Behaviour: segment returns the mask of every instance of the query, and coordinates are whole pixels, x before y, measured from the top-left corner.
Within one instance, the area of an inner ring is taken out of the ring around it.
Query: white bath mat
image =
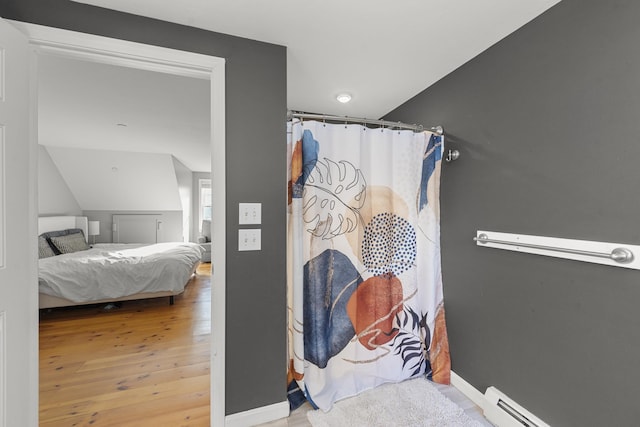
[[[458,406],[439,392],[431,382],[423,378],[419,378],[396,384],[386,384],[360,394],[360,395],[337,402],[329,412],[325,413],[319,410],[308,411],[307,417],[314,427],[444,427],[476,427],[482,425],[471,418]]]

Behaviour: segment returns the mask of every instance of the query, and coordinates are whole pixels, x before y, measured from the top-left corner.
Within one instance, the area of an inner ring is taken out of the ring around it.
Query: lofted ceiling
[[[179,211],[183,209],[172,156],[165,154],[138,153],[113,150],[104,150],[58,147],[49,146],[47,151],[82,211]]]
[[[170,154],[193,171],[210,172],[210,114],[209,81],[205,80],[72,59],[49,55],[41,55],[38,60],[38,135],[40,144],[49,147],[63,147],[130,152]]]
[[[372,118],[380,118],[554,5],[560,0],[457,0],[406,0],[399,2],[372,0],[326,0],[322,2],[286,0],[255,1],[183,0],[75,0],[79,2],[276,44],[287,46],[287,74],[288,108],[299,111]],[[209,81],[44,55],[39,61],[39,141],[44,146],[172,154],[192,171],[210,171],[209,140]],[[341,104],[334,98],[341,92],[349,92],[353,98],[349,104]]]

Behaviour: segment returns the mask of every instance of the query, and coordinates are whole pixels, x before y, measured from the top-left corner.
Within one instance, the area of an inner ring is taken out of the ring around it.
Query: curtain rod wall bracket
[[[455,149],[449,149],[447,152],[447,154],[444,160],[447,162],[451,162],[456,160],[460,157],[460,153],[459,150]]]

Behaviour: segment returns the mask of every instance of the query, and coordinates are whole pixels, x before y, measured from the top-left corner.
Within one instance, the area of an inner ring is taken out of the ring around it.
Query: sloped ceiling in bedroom
[[[38,212],[40,216],[59,215],[82,215],[82,209],[79,205],[75,197],[64,180],[45,147],[39,145],[38,150]]]
[[[173,157],[168,154],[143,153],[48,146],[46,148],[54,163],[76,199],[82,210],[156,211],[182,210]]]
[[[161,153],[172,155],[192,171],[210,172],[210,81],[149,71],[47,55],[38,55],[38,132],[39,144],[49,147],[68,147],[145,153]]]

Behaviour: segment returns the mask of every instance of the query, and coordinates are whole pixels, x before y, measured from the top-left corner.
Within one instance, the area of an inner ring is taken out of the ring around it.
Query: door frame
[[[36,159],[31,159],[31,179],[37,183],[37,109],[38,102],[37,89],[38,56],[43,55],[53,55],[102,63],[210,80],[210,126],[212,198],[215,209],[212,215],[212,256],[211,340],[210,371],[210,426],[225,426],[225,364],[226,244],[225,119],[225,59],[207,55],[155,46],[33,24],[8,20],[27,36],[31,50],[30,55],[30,115],[30,152]],[[32,204],[30,218],[38,217],[37,205]],[[38,307],[36,291],[35,301],[31,301],[30,307]],[[38,378],[38,364],[35,365],[36,372],[31,372],[34,378]],[[37,233],[34,229],[30,241],[36,241]],[[36,390],[32,390],[33,395],[38,396],[39,390],[36,381]],[[31,200],[37,200],[37,194],[33,194]],[[37,271],[33,271],[31,277],[37,277]]]

